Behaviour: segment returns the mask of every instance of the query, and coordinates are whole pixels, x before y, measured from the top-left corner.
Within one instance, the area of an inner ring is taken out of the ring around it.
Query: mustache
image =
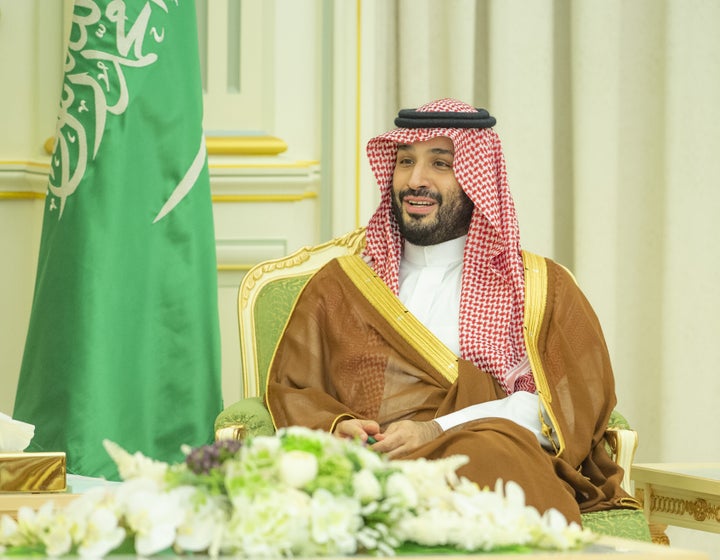
[[[434,200],[439,203],[442,203],[442,196],[438,192],[432,191],[427,188],[423,187],[418,189],[406,188],[398,192],[397,196],[398,200],[402,201],[406,196],[413,196],[430,198]]]

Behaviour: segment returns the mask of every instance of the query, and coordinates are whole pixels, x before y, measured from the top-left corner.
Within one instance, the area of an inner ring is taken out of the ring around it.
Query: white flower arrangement
[[[343,440],[326,433],[297,427],[280,430],[275,436],[250,438],[244,442],[222,442],[188,451],[183,464],[170,465],[128,452],[108,441],[105,448],[117,464],[124,481],[119,485],[94,488],[59,510],[50,501],[37,511],[21,507],[16,521],[7,515],[0,520],[0,553],[64,555],[98,558],[114,553],[133,553],[145,557],[171,550],[177,553],[201,553],[213,556],[230,555],[241,558],[323,556],[345,556],[359,553],[386,555],[416,550],[521,551],[536,549],[563,550],[580,547],[595,540],[595,535],[551,510],[542,515],[525,503],[524,493],[516,483],[499,481],[494,489],[482,489],[454,472],[468,460],[462,455],[440,460],[390,461],[357,442]]]

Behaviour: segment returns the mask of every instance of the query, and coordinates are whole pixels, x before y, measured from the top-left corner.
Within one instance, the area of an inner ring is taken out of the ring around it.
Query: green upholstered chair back
[[[278,341],[296,300],[300,292],[312,274],[308,273],[274,280],[268,283],[258,295],[255,303],[253,328],[255,332],[261,332],[262,336],[254,339],[257,367],[257,386],[260,388],[264,386],[277,341]]]

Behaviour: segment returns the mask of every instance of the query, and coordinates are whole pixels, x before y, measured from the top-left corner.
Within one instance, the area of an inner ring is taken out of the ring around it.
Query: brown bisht
[[[397,420],[427,421],[473,404],[506,397],[496,380],[467,360],[459,359],[416,319],[358,255],[332,260],[309,281],[301,294],[277,348],[268,377],[266,399],[276,427],[299,425],[331,431],[342,418],[375,419],[383,429]],[[469,422],[449,430],[404,458],[436,458],[457,454],[467,455],[471,461],[458,472],[483,486],[494,487],[497,478],[516,481],[525,490],[527,503],[543,511],[554,506],[570,520],[580,521],[580,513],[620,507],[636,508],[638,504],[619,487],[624,473],[605,451],[603,435],[615,403],[614,380],[606,347],[595,313],[567,271],[551,261],[524,252],[526,279],[525,333],[527,350],[542,405],[543,428],[556,450],[544,450],[531,432],[506,419],[490,418]]]

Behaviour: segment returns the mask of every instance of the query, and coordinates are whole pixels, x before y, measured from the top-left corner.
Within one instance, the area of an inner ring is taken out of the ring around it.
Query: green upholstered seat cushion
[[[648,524],[642,510],[620,509],[615,510],[601,511],[582,514],[582,520],[583,526],[597,534],[647,542],[651,542],[651,537]]]
[[[278,279],[268,283],[259,293],[254,304],[254,325],[259,386],[263,395],[266,384],[266,378],[275,349],[289,317],[299,293],[313,274]]]
[[[262,397],[249,397],[241,400],[225,408],[216,418],[214,427],[216,431],[223,428],[228,427],[244,426],[245,430],[245,435],[255,435],[260,436],[271,435],[275,432],[270,413],[266,407]]]

